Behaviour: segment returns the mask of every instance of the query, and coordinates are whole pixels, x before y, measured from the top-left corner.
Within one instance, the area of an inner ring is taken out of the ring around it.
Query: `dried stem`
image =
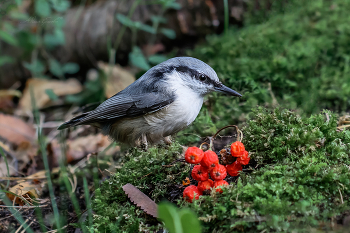
[[[209,139],[212,144],[212,140],[216,139],[215,138],[218,134],[218,133],[227,128],[234,127],[236,128],[237,134],[237,141],[242,141],[243,137],[243,133],[242,132],[238,127],[239,126],[233,125],[228,125],[230,126],[226,126],[218,130],[214,135],[214,136],[209,138]]]

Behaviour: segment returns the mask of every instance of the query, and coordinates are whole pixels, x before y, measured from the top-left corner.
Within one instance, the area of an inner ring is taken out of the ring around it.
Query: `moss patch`
[[[121,168],[96,191],[96,197],[94,203],[94,227],[100,231],[113,232],[151,231],[162,228],[162,225],[129,202],[121,187],[127,183],[131,183],[157,202],[163,199],[176,203],[181,207],[188,206],[196,212],[202,222],[204,232],[232,232],[237,231],[254,232],[263,230],[267,232],[276,231],[301,231],[305,229],[316,229],[320,226],[330,229],[332,224],[340,223],[343,215],[349,214],[350,180],[350,159],[349,155],[350,143],[350,131],[344,131],[338,132],[336,128],[336,118],[331,112],[326,112],[306,118],[298,116],[295,112],[275,110],[271,112],[262,108],[253,110],[252,117],[243,129],[246,149],[251,152],[254,166],[246,165],[244,171],[236,182],[232,182],[229,188],[225,189],[223,194],[217,194],[213,193],[209,196],[204,196],[194,203],[190,204],[183,202],[181,193],[183,189],[179,187],[190,171],[190,166],[181,162],[174,162],[179,156],[183,148],[175,142],[171,147],[151,148],[147,153],[136,149],[131,150],[125,158]]]
[[[272,108],[278,103],[284,108],[297,109],[300,114],[308,115],[318,113],[324,109],[329,109],[335,112],[349,110],[350,78],[350,47],[348,41],[350,41],[350,17],[348,11],[350,7],[350,0],[336,0],[332,1],[320,0],[305,1],[295,0],[283,6],[284,12],[276,14],[281,6],[272,13],[267,21],[259,24],[252,24],[239,30],[231,29],[227,35],[213,36],[208,37],[207,43],[188,53],[189,56],[197,57],[207,63],[217,72],[220,79],[226,85],[243,94],[243,98],[236,98],[225,96],[215,93],[208,98],[200,115],[204,116],[207,110],[210,118],[218,128],[245,120],[246,116],[255,105],[265,105]],[[195,133],[205,136],[200,129],[207,118],[197,118],[194,125],[183,133]],[[285,1],[269,1],[275,3]],[[257,22],[257,18],[251,21]],[[271,91],[268,90],[271,84]]]
[[[102,183],[101,187],[96,190],[95,197],[93,204],[96,215],[94,215],[94,228],[101,232],[129,232],[148,231],[152,229],[157,229],[160,225],[158,221],[149,216],[130,202],[122,189],[123,185],[130,183],[137,187],[154,201],[159,202],[164,198],[173,201],[182,196],[182,189],[179,188],[185,178],[189,175],[190,167],[187,163],[176,162],[183,149],[178,143],[174,143],[168,147],[163,146],[150,148],[147,152],[134,148],[128,152],[114,175],[109,179]]]
[[[206,198],[191,206],[204,222],[205,232],[219,231],[226,232],[238,231],[253,232],[264,230],[269,231],[310,231],[311,228],[316,229],[321,226],[330,231],[332,223],[341,222],[343,214],[349,214],[350,180],[350,159],[349,155],[350,143],[350,131],[338,132],[336,128],[336,117],[329,112],[311,116],[310,118],[302,118],[295,113],[287,110],[282,111],[278,110],[271,112],[260,107],[252,112],[253,117],[243,129],[245,136],[243,141],[247,150],[252,153],[252,157],[257,163],[256,169],[252,168],[252,173],[244,172],[240,177],[237,184],[227,189],[224,194]],[[342,232],[346,232],[344,228]]]

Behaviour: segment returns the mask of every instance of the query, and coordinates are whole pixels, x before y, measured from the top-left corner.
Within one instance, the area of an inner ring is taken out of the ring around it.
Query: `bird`
[[[171,136],[188,127],[195,119],[199,113],[203,103],[204,96],[214,91],[223,93],[232,96],[240,97],[243,96],[236,91],[222,84],[213,68],[201,60],[191,57],[174,57],[155,66],[150,69],[138,79],[123,90],[103,102],[95,109],[75,117],[59,126],[58,130],[80,125],[91,125],[100,128],[103,134],[107,135],[115,141],[132,146],[142,146],[146,148],[150,145],[162,143],[171,144]]]

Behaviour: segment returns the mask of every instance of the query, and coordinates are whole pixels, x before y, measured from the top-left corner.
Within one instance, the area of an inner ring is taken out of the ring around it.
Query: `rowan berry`
[[[191,203],[192,203],[193,199],[195,198],[197,200],[200,198],[198,197],[202,195],[202,194],[199,190],[195,185],[191,185],[187,187],[186,187],[183,193],[183,198],[187,201]]]
[[[215,152],[211,151],[212,150],[208,150],[204,152],[204,156],[201,162],[201,165],[204,167],[208,168],[210,170],[215,167],[215,165],[219,163],[219,161],[218,157]]]
[[[222,193],[223,192],[221,188],[219,187],[226,186],[230,185],[227,183],[229,182],[227,182],[224,180],[218,180],[220,181],[215,181],[214,184],[215,190],[216,188],[216,192]]]
[[[245,165],[247,165],[249,163],[250,159],[248,151],[244,151],[244,154],[240,157],[237,158],[237,160],[240,164]]]
[[[210,172],[211,177],[215,180],[221,180],[225,179],[225,178],[227,175],[226,169],[225,166],[224,166],[220,164],[216,164],[216,165]]]
[[[186,162],[193,164],[197,164],[200,163],[204,156],[204,153],[200,148],[196,147],[190,147],[186,150],[185,154],[185,158]]]
[[[193,178],[194,179],[198,181],[204,181],[209,179],[209,176],[208,169],[200,165],[195,165],[192,170],[191,174]]]
[[[231,155],[235,157],[239,157],[243,155],[245,150],[245,148],[243,144],[244,143],[242,143],[238,141],[237,141],[231,144]]]
[[[214,181],[213,181],[209,179],[205,181],[201,181],[198,183],[198,187],[199,191],[200,191],[206,194],[209,194],[211,189],[213,186],[214,185]]]
[[[236,160],[233,164],[229,165],[226,166],[226,169],[228,173],[232,176],[237,176],[239,175],[239,171],[243,170],[242,169],[242,165],[237,161]]]

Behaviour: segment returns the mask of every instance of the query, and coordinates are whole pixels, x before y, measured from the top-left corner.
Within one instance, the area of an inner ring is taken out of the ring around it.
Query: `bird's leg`
[[[141,139],[141,148],[145,150],[149,149],[148,148],[148,145],[147,138],[145,134],[142,134]]]
[[[171,137],[170,135],[164,138],[165,145],[166,144],[167,145],[171,145],[172,144]]]

